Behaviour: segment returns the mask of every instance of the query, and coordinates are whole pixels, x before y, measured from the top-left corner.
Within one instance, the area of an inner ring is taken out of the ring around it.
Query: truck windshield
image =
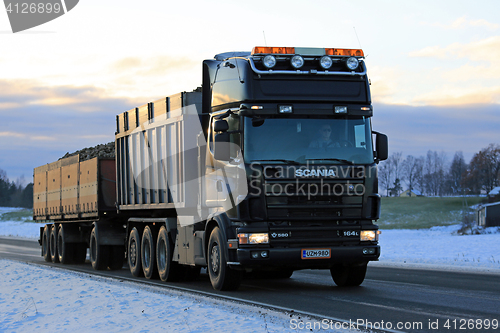
[[[275,161],[283,163],[299,163],[338,164],[369,164],[374,162],[373,153],[371,129],[369,118],[342,119],[292,118],[273,118],[265,119],[264,123],[255,127],[256,122],[252,125],[252,119],[244,117],[244,147],[245,161]]]

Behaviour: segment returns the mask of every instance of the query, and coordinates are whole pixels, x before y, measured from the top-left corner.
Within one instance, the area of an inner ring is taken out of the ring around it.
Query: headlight
[[[360,233],[360,241],[378,241],[378,236],[377,231],[373,230],[362,230]]]
[[[269,69],[274,67],[276,64],[276,58],[274,56],[270,55],[266,55],[263,59],[263,63],[265,67]]]
[[[350,70],[354,70],[359,66],[359,62],[357,58],[353,57],[349,57],[346,61],[346,65]]]
[[[333,62],[331,58],[328,56],[324,56],[320,58],[320,66],[324,69],[328,69],[332,66]]]
[[[292,57],[290,62],[293,67],[297,69],[301,68],[304,64],[304,60],[302,56],[296,55]]]
[[[240,233],[239,235],[238,233],[239,244],[268,244],[269,242],[269,237],[268,233]]]

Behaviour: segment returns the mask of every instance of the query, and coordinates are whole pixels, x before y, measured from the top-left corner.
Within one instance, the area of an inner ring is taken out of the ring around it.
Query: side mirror
[[[229,135],[227,132],[223,132],[215,135],[214,142],[214,157],[216,160],[225,161],[229,161],[230,159]]]
[[[226,120],[216,120],[214,123],[214,132],[226,132],[229,128],[229,126]]]
[[[376,136],[376,159],[380,161],[386,160],[388,157],[388,139],[387,135],[381,133],[375,132]]]
[[[265,121],[265,119],[263,118],[252,118],[252,127],[259,127],[263,125]]]

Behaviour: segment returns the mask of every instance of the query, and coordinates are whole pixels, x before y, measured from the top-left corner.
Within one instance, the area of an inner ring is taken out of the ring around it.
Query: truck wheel
[[[63,226],[63,224],[60,224],[58,228],[57,237],[58,260],[63,264],[70,264],[72,260],[74,244],[68,244],[68,243],[64,241],[65,233],[66,232],[68,228]]]
[[[128,247],[128,262],[129,268],[133,276],[140,277],[143,273],[141,259],[141,238],[138,230],[134,227],[131,231],[129,236]]]
[[[361,285],[364,280],[366,273],[367,268],[367,264],[364,264],[360,266],[344,266],[338,265],[330,269],[331,275],[335,283],[340,287],[358,286]]]
[[[124,246],[116,245],[109,247],[110,251],[109,261],[109,265],[110,270],[119,270],[123,267],[125,256],[125,251]]]
[[[156,264],[156,238],[154,237],[152,229],[147,225],[143,233],[141,243],[142,263],[142,267],[144,275],[147,279],[151,279],[158,276]]]
[[[90,239],[90,245],[89,249],[90,255],[90,259],[92,266],[95,270],[103,270],[107,268],[108,260],[108,252],[105,246],[98,243],[98,238],[95,225],[91,232]]]
[[[167,282],[179,281],[181,277],[184,267],[176,262],[172,261],[174,245],[171,240],[165,227],[163,226],[160,230],[158,235],[156,247],[156,254],[157,252],[156,260],[159,277],[162,281]]]
[[[42,236],[42,257],[43,255],[45,261],[47,262],[51,262],[50,249],[50,229],[49,225],[45,225]]]
[[[215,227],[211,233],[209,240],[208,253],[208,271],[211,283],[214,289],[219,290],[236,290],[240,285],[242,277],[242,272],[234,270],[227,266],[227,261],[226,252],[227,254],[226,243],[219,228],[220,227]]]
[[[86,259],[87,253],[87,244],[85,243],[76,243],[78,244],[74,244],[73,261],[76,264],[84,264]]]
[[[58,251],[57,246],[57,229],[55,224],[51,226],[50,237],[50,253],[51,261],[54,263],[58,263],[59,261]]]

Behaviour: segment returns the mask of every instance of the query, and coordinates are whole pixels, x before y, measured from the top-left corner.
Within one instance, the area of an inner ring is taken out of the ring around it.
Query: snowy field
[[[57,268],[44,267],[0,259],[0,332],[17,332],[35,330],[46,332],[61,331],[161,332],[298,332],[292,328],[289,315],[258,308],[170,291],[161,288],[151,287],[65,271]],[[500,275],[500,233],[498,228],[489,228],[489,234],[456,236],[457,225],[420,230],[383,230],[380,239],[382,254],[379,262],[372,262],[368,266],[384,266],[492,273]],[[40,224],[20,221],[0,221],[0,236],[38,239]],[[0,208],[0,214],[14,209]],[[328,330],[332,332],[350,332],[346,330]]]
[[[64,271],[58,268],[49,268],[0,259],[0,332],[173,332],[290,332],[290,316],[276,312],[202,297],[196,297],[170,291],[157,287],[148,287],[137,284]]]

